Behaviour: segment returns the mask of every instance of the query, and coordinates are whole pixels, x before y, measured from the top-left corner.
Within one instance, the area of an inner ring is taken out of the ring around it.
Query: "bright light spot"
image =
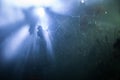
[[[78,6],[77,4],[78,0],[3,0],[4,5],[7,6],[11,6],[16,8],[25,9],[32,7],[38,8],[39,7],[49,7],[47,8],[52,9],[50,10],[59,14],[70,14],[70,11],[71,13],[73,9]]]
[[[106,12],[105,10],[105,14],[108,14],[107,10]]]
[[[44,17],[45,16],[45,12],[44,8],[40,7],[42,8],[37,8],[34,10],[34,14],[40,17]]]
[[[7,39],[5,40],[5,44],[3,52],[5,57],[5,58],[9,59],[16,55],[15,52],[16,54],[18,49],[22,43],[26,38],[28,36],[29,32],[28,29],[29,31],[29,26],[25,26],[23,27],[18,31],[11,36]]]
[[[81,0],[81,3],[85,3],[85,0]]]
[[[42,23],[41,25],[43,30],[46,30],[47,32],[48,28],[48,24]]]
[[[42,7],[40,8],[36,8],[34,11],[34,16],[35,14],[38,18],[38,21],[37,26],[41,26],[43,30],[48,30],[49,22],[49,18],[44,8]]]

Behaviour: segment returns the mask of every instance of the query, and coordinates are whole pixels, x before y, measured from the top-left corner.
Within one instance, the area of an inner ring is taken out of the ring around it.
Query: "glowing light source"
[[[34,13],[34,16],[35,14],[38,18],[38,21],[37,26],[41,26],[43,30],[47,30],[49,25],[49,21],[48,17],[49,19],[48,15],[47,15],[44,7],[39,7],[41,8],[36,8],[33,13]]]
[[[81,3],[85,3],[85,0],[81,0]]]
[[[37,8],[34,10],[34,14],[40,17],[44,17],[45,16],[45,12],[44,8],[40,7],[41,8]]]

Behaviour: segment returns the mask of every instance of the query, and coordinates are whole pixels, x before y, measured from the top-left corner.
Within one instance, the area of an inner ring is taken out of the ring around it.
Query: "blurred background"
[[[120,34],[120,0],[0,0],[0,80],[120,80]]]

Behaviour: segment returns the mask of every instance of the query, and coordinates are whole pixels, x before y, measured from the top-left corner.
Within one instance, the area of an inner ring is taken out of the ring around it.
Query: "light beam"
[[[18,54],[16,54],[17,52],[17,51],[22,43],[26,38],[29,34],[29,30],[28,32],[29,26],[25,26],[23,27],[18,31],[15,33],[13,33],[13,35],[6,39],[4,43],[4,49],[3,50],[4,56],[6,59],[10,59],[14,57],[14,56]]]

